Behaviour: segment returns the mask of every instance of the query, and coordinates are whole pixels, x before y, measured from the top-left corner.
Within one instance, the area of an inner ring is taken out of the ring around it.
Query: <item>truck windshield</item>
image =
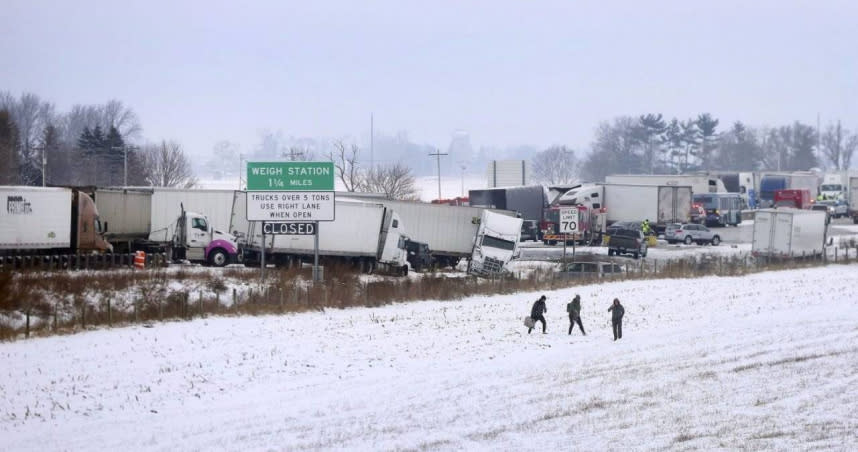
[[[839,184],[825,184],[820,187],[821,191],[841,191],[843,187]]]
[[[482,246],[487,247],[496,248],[506,250],[514,250],[515,246],[514,242],[490,236],[484,236],[482,242]]]

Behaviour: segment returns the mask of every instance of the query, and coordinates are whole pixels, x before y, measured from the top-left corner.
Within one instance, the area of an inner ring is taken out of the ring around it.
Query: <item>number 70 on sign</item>
[[[560,228],[559,232],[567,234],[578,232],[578,213],[577,208],[565,208],[560,210],[559,215],[560,219],[559,224]]]

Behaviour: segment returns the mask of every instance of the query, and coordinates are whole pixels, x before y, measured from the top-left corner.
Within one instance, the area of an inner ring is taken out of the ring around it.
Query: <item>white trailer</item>
[[[0,212],[0,254],[26,254],[34,250],[38,254],[61,252],[65,253],[88,252],[109,252],[113,249],[102,237],[102,228],[97,209],[90,196],[75,189],[20,186],[0,186],[0,199],[3,203]]]
[[[858,224],[858,176],[854,176],[849,178],[849,189],[848,194],[849,212],[854,224]]]
[[[669,223],[687,223],[690,219],[692,192],[691,186],[671,186],[614,184],[604,184],[604,205],[606,212],[606,225],[621,221],[638,221],[649,220],[650,224],[660,231]]]
[[[36,249],[71,248],[72,202],[72,190],[62,188],[9,187],[0,187],[0,198],[4,202],[0,214],[0,249]]]
[[[469,266],[469,272],[480,275],[489,276],[502,273],[509,262],[518,255],[518,246],[521,233],[522,219],[486,210],[482,212],[478,230],[474,241],[473,252]]]
[[[377,266],[384,266],[396,273],[407,273],[404,227],[397,212],[380,203],[337,198],[335,202],[335,221],[318,223],[319,254],[326,262],[337,261],[355,264],[370,272]],[[262,222],[248,221],[246,214],[246,192],[236,190],[232,209],[230,230],[239,233],[245,264],[261,263],[262,233]],[[314,235],[269,235],[265,237],[265,261],[278,265],[292,265],[304,260],[310,260],[314,255]]]
[[[755,214],[752,247],[753,256],[770,257],[809,257],[823,254],[826,232],[826,213],[812,210],[781,208],[783,209],[760,209]]]
[[[608,175],[605,180],[605,184],[624,184],[647,185],[672,186],[690,186],[692,190],[693,194],[712,193],[725,193],[727,190],[722,180],[715,176],[709,175]]]
[[[474,239],[478,231],[481,215],[486,208],[462,206],[455,206],[408,201],[371,198],[364,198],[359,194],[350,194],[355,199],[380,203],[394,210],[400,217],[405,227],[404,232],[411,240],[428,244],[433,263],[442,267],[449,266],[455,267],[461,258],[469,258],[473,250]],[[515,216],[515,212],[507,211],[499,211],[508,216]],[[336,199],[349,199],[343,196]]]

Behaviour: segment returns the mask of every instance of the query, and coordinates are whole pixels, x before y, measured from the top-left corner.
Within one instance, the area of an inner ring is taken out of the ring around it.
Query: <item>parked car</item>
[[[647,253],[647,241],[643,233],[640,229],[626,228],[615,228],[611,234],[608,246],[608,255],[632,254],[636,260],[639,257],[646,257]]]
[[[675,223],[667,225],[664,235],[666,241],[671,244],[675,243],[682,242],[688,245],[695,243],[702,245],[707,243],[716,246],[721,242],[720,236],[705,226],[696,224],[680,224]]]
[[[559,276],[569,278],[607,278],[621,276],[624,271],[623,267],[617,264],[610,262],[572,262],[564,265],[558,273]]]
[[[845,201],[841,200],[820,200],[815,202],[811,208],[814,210],[824,210],[821,208],[816,208],[816,206],[825,206],[828,210],[830,217],[837,218],[844,217],[848,215],[848,205]]]
[[[521,230],[520,242],[529,241],[540,241],[539,232],[539,225],[538,221],[534,220],[523,220]]]

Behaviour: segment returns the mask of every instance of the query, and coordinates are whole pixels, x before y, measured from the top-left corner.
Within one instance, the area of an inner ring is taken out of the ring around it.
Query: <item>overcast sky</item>
[[[65,112],[74,103],[94,104],[117,98],[138,112],[146,139],[176,138],[193,154],[208,153],[215,142],[225,139],[239,142],[245,152],[255,145],[262,128],[307,137],[368,136],[370,113],[374,113],[376,130],[390,133],[405,130],[415,142],[446,148],[454,131],[467,130],[474,146],[548,145],[558,143],[578,148],[589,146],[597,122],[621,115],[657,112],[682,118],[708,111],[721,120],[722,129],[737,119],[756,125],[779,125],[799,119],[815,125],[818,112],[824,122],[840,117],[848,128],[858,128],[858,1],[630,1],[626,2],[528,1],[445,2],[377,1],[160,2],[3,0],[0,10],[0,90],[36,93]]]

